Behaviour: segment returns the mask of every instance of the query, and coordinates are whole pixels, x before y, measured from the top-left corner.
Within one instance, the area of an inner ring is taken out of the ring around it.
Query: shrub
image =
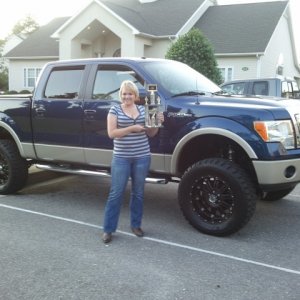
[[[166,57],[168,59],[176,60],[185,63],[191,67],[204,75],[213,81],[217,84],[222,84],[222,79],[220,71],[217,67],[217,62],[214,53],[213,49],[209,41],[202,33],[199,29],[194,28],[184,35],[180,36],[177,41],[173,44],[171,46],[167,52]]]
[[[18,92],[14,90],[11,90],[6,93],[8,94],[18,94]]]
[[[18,93],[21,94],[31,94],[32,92],[28,90],[22,90]]]

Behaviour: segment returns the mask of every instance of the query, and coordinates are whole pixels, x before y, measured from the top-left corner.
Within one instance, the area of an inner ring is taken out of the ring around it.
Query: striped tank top
[[[120,138],[114,138],[114,149],[113,154],[118,157],[132,158],[135,157],[142,157],[150,155],[150,149],[149,144],[148,137],[145,132],[133,133],[133,132],[129,134]],[[139,112],[138,118],[134,119],[126,115],[123,111],[120,105],[114,105],[109,111],[109,113],[115,115],[117,118],[117,128],[124,128],[135,124],[139,124],[143,126],[145,125],[145,110],[144,106],[136,105]]]

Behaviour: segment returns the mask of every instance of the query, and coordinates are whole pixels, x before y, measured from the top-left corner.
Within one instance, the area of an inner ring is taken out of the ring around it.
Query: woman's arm
[[[145,131],[145,128],[142,126],[137,124],[135,125],[129,126],[125,128],[117,128],[117,116],[109,113],[107,117],[107,129],[108,135],[111,139],[116,138],[120,138],[127,135],[132,132],[140,132]]]
[[[159,128],[157,127],[153,128],[146,128],[146,134],[150,137],[154,137],[158,132]]]

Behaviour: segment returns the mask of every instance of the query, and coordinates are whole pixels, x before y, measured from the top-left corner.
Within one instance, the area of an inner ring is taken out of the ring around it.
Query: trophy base
[[[145,128],[161,128],[164,126],[162,125],[145,125]]]

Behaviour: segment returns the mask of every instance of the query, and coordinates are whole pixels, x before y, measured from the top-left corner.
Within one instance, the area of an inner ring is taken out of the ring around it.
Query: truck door
[[[107,130],[107,115],[110,108],[116,104],[121,104],[119,97],[119,89],[123,80],[130,80],[135,82],[139,89],[143,89],[143,81],[134,70],[127,66],[107,63],[93,66],[93,68],[90,73],[83,106],[83,117],[84,139],[84,149],[87,162],[92,165],[99,165],[106,167],[110,166],[113,146],[113,141],[108,137]]]
[[[83,116],[83,98],[82,93],[85,70],[85,65],[67,65],[54,67],[49,74],[44,89],[38,88],[33,104],[33,113],[32,117],[33,137],[38,158],[51,161],[51,160],[81,163],[85,162],[83,148],[83,126],[82,122]]]

